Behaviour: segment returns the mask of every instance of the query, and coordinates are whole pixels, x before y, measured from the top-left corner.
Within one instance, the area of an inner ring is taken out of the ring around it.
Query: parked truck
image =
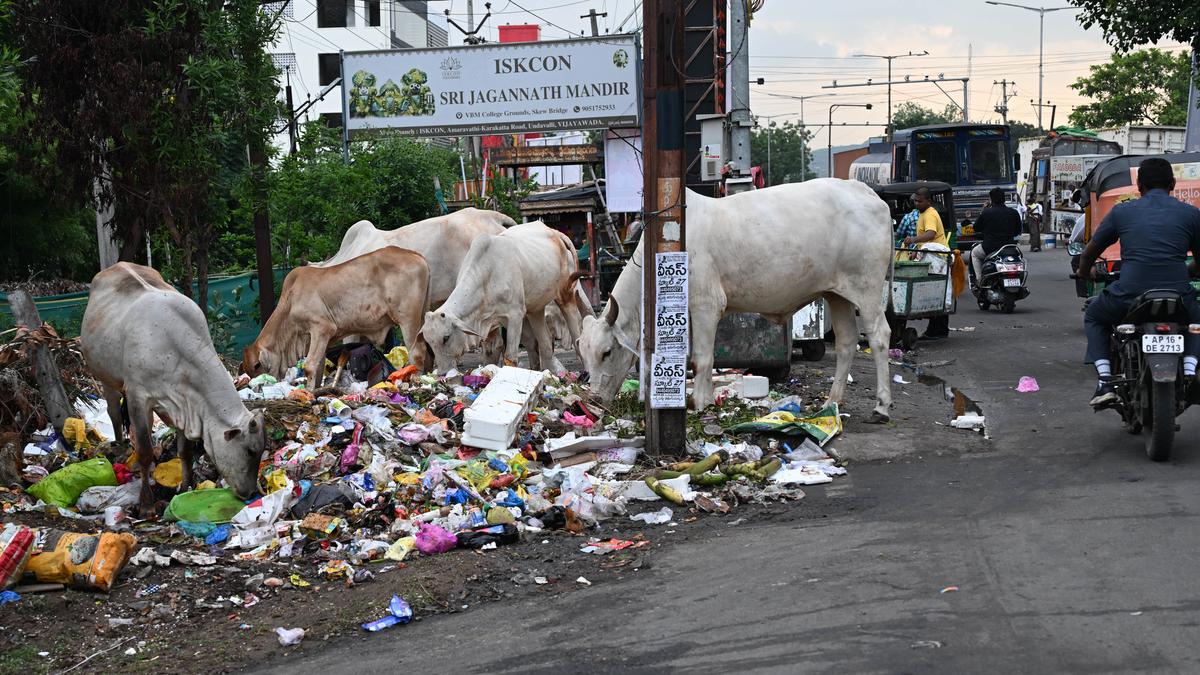
[[[1116,142],[1122,147],[1123,154],[1138,155],[1148,155],[1183,152],[1185,144],[1185,127],[1177,126],[1130,125],[1099,130],[1097,134],[1100,139]]]

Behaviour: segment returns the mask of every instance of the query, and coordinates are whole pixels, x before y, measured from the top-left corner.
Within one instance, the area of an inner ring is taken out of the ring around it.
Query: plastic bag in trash
[[[447,552],[457,547],[458,541],[454,534],[434,524],[422,523],[415,537],[416,548],[423,554],[432,555]]]
[[[90,487],[83,491],[76,503],[77,509],[83,513],[100,513],[109,507],[116,506],[128,508],[138,505],[140,490],[140,482],[130,482],[123,485],[115,486],[96,486]]]
[[[519,542],[519,532],[516,526],[510,523],[506,523],[460,532],[456,535],[458,544],[465,548],[478,549],[493,543],[498,544],[511,544]]]
[[[124,533],[119,534],[106,532],[99,535],[94,535],[66,532],[54,529],[44,529],[37,536],[36,547],[27,564],[27,571],[35,575],[42,583],[62,583],[81,590],[96,590],[108,592],[137,545],[137,539],[132,534]]]
[[[278,627],[274,630],[277,634],[279,643],[284,647],[293,646],[299,643],[304,638],[306,630],[302,628],[290,628]]]
[[[673,517],[673,511],[668,507],[665,506],[657,511],[646,512],[632,515],[630,520],[643,522],[647,524],[664,524],[670,522]]]
[[[28,559],[33,549],[35,537],[33,530],[25,526],[16,524],[5,524],[0,531],[0,589],[4,589],[16,583],[23,573]]]
[[[409,623],[413,617],[413,612],[409,604],[397,595],[394,595],[389,604],[388,614],[377,620],[362,624],[362,628],[370,632],[377,632],[396,625]]]
[[[200,489],[178,494],[172,499],[164,513],[164,519],[170,521],[180,520],[192,522],[207,522],[217,524],[230,522],[231,518],[244,509],[246,503],[237,497],[232,490],[224,488]]]
[[[29,488],[27,492],[47,503],[62,507],[72,506],[87,488],[95,486],[117,486],[117,480],[112,465],[106,457],[97,457],[92,459],[71,464],[52,473]]]

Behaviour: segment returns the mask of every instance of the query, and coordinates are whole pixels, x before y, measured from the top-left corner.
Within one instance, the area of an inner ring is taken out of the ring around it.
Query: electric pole
[[[1039,51],[1038,74],[1038,97],[1036,107],[1039,131],[1043,129],[1042,109],[1047,106],[1043,106],[1044,66],[1043,58],[1044,54],[1044,21],[1046,13],[1066,10],[1079,11],[1074,7],[1067,6],[1048,8],[1042,6],[1038,7],[994,0],[986,0],[986,4],[998,6],[1008,6],[1038,13],[1039,17]]]
[[[728,121],[730,132],[730,158],[733,170],[731,177],[746,177],[750,175],[751,161],[751,132],[753,122],[750,110],[748,26],[749,22],[748,3],[741,0],[735,0],[729,4],[731,56],[729,60],[730,96],[729,117]],[[726,185],[727,194],[753,187],[747,183],[733,181],[734,190],[729,190],[730,184],[727,180]]]
[[[643,121],[644,174],[643,319],[641,370],[645,392],[646,440],[648,451],[657,454],[669,453],[682,454],[686,445],[686,372],[689,335],[687,299],[687,268],[684,214],[685,203],[683,150],[684,140],[684,77],[677,65],[684,63],[684,2],[647,1],[643,5],[644,32]],[[682,343],[665,344],[657,349],[658,323],[666,324],[662,334],[683,335]]]
[[[591,27],[591,35],[595,37],[599,36],[598,17],[608,17],[607,12],[597,13],[595,9],[591,8],[588,14],[582,15],[579,18],[589,18]]]
[[[445,8],[444,13],[447,18],[448,23],[452,25],[464,35],[464,43],[474,45],[484,43],[485,39],[477,35],[490,16],[491,3],[486,1],[485,6],[487,12],[477,26],[474,21],[474,5],[473,0],[467,0],[467,21],[469,30],[462,27],[450,17],[450,10]]]
[[[1002,88],[1002,92],[1001,103],[994,108],[995,112],[999,113],[1002,117],[1003,124],[1007,125],[1007,112],[1009,111],[1008,102],[1011,97],[1008,93],[1008,86],[1013,85],[1014,90],[1012,96],[1016,97],[1015,82],[1003,79],[1000,81],[993,81],[994,85],[999,84]]]
[[[928,50],[924,50],[920,53],[915,53],[911,51],[904,54],[889,55],[857,54],[852,56],[864,58],[879,58],[887,60],[887,78],[888,84],[887,95],[888,99],[887,106],[887,123],[886,134],[889,141],[892,139],[892,95],[891,97],[892,61],[898,58],[924,56],[929,54]]]

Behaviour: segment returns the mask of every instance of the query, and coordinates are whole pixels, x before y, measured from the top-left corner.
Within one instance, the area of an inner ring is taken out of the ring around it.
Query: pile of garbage
[[[50,427],[30,438],[23,451],[22,485],[0,490],[0,513],[16,522],[25,513],[49,513],[93,530],[91,534],[29,529],[12,521],[0,537],[0,591],[23,579],[107,592],[127,562],[138,568],[139,597],[157,592],[150,575],[155,567],[231,565],[277,562],[308,565],[308,571],[283,579],[258,575],[259,585],[303,587],[318,579],[359,584],[415,555],[436,556],[460,548],[488,551],[552,529],[585,536],[605,519],[628,518],[650,524],[671,522],[673,506],[725,514],[740,504],[803,497],[802,486],[829,482],[845,472],[826,445],[842,428],[836,405],[806,412],[799,397],[770,393],[762,383],[734,374],[719,380],[718,405],[689,420],[689,458],[680,462],[646,456],[635,380],[608,410],[595,402],[577,375],[492,366],[442,377],[416,374],[401,347],[387,355],[391,369],[330,367],[337,385],[312,391],[304,387],[303,370],[295,366],[284,378],[240,376],[235,382],[248,408],[264,410],[269,444],[259,470],[260,497],[247,503],[219,484],[216,472],[202,456],[196,462],[197,488],[177,494],[183,468],[174,453],[174,430],[159,423],[153,439],[163,451],[152,471],[161,521],[136,519],[141,470],[127,448],[112,443],[114,432],[102,401],[80,399],[62,435]],[[606,553],[634,543],[594,538],[581,551]],[[406,621],[402,598],[373,630]],[[224,606],[248,606],[260,600],[253,592],[220,599]],[[63,551],[78,550],[81,536],[96,555],[82,562]]]

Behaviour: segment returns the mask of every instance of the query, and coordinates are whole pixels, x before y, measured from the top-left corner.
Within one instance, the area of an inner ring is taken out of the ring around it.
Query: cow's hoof
[[[868,421],[868,423],[873,424],[888,424],[890,421],[890,416],[881,413],[877,411],[873,411],[872,415]]]

